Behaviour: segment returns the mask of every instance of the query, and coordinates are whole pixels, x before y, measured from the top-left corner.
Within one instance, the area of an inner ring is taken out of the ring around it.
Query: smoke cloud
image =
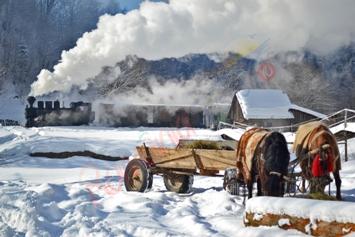
[[[226,104],[228,109],[231,102],[233,91],[220,86],[214,81],[209,79],[205,79],[199,76],[195,76],[189,80],[184,81],[171,79],[167,81],[160,81],[156,78],[152,77],[147,80],[148,85],[144,86],[138,86],[130,90],[121,91],[117,94],[113,94],[102,99],[94,100],[93,107],[95,114],[95,122],[102,125],[115,125],[120,124],[121,118],[129,117],[131,125],[135,123],[142,125],[137,117],[138,112],[143,112],[145,106],[152,106],[157,109],[156,113],[159,109],[174,116],[177,111],[182,108],[188,108],[188,110],[197,112],[203,110],[208,106],[214,105],[216,101],[223,111],[223,104]]]
[[[55,91],[68,92],[74,85],[85,90],[88,85],[101,71],[104,66],[111,66],[124,59],[126,55],[135,55],[148,59],[154,60],[166,57],[180,57],[190,53],[209,53],[235,51],[244,53],[250,49],[255,50],[255,42],[268,42],[268,52],[273,53],[288,50],[300,50],[306,48],[325,54],[354,40],[355,32],[355,26],[353,22],[353,9],[355,9],[355,1],[351,0],[338,1],[334,0],[267,0],[171,0],[170,3],[143,2],[138,10],[129,11],[126,15],[118,14],[114,16],[106,15],[102,16],[98,22],[97,29],[86,33],[78,40],[76,46],[68,51],[63,51],[60,62],[54,67],[54,71],[42,70],[38,76],[38,80],[33,84],[31,94],[37,96]],[[245,43],[250,39],[253,43]]]
[[[160,82],[155,78],[153,77],[148,80],[149,83],[147,87],[139,86],[133,89],[120,92],[120,94],[112,95],[102,100],[97,100],[96,103],[112,103],[118,105],[136,104],[137,105],[175,105],[184,106],[199,105],[204,106],[212,104],[216,102],[221,102],[230,103],[232,91],[227,92],[225,88],[219,86],[216,82],[212,80],[195,77],[189,80],[184,81],[176,80],[169,80],[164,82]]]

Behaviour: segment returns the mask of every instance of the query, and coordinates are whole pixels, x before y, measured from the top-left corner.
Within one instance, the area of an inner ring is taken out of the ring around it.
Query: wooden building
[[[326,116],[322,114],[303,107],[292,104],[287,94],[280,90],[266,89],[248,89],[239,91],[234,95],[228,115],[228,120],[232,123],[236,122],[253,126],[270,127],[278,127],[287,126],[314,119],[320,119]]]

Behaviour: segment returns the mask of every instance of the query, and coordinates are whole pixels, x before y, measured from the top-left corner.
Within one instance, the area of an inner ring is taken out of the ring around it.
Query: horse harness
[[[297,163],[301,163],[306,160],[307,160],[307,164],[308,170],[312,170],[313,162],[315,162],[315,157],[319,156],[319,162],[322,169],[322,172],[326,173],[330,172],[326,169],[328,169],[326,161],[327,162],[329,158],[329,149],[331,148],[331,144],[325,143],[327,144],[324,144],[320,147],[318,147],[303,154]],[[325,130],[321,130],[314,134],[307,146],[308,150],[311,148],[314,143],[320,136],[325,134],[329,136],[329,137],[333,137],[333,136],[329,131]],[[334,164],[339,157],[339,154],[337,154],[332,162],[334,162]],[[313,131],[311,132],[310,132],[308,136],[312,136]],[[311,174],[311,178],[315,175]],[[304,147],[304,145],[301,146]]]
[[[242,136],[238,145],[237,154],[237,168],[240,170],[239,174],[242,174],[243,179],[247,182],[247,181],[251,179],[252,164],[254,160],[255,152],[263,136],[267,134],[265,129],[259,128],[254,128],[249,130]]]

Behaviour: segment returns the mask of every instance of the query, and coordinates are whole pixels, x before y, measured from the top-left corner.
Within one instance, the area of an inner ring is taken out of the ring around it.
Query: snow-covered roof
[[[330,129],[333,134],[335,134],[339,132],[346,131],[351,133],[355,133],[355,123],[353,122],[348,122],[346,128],[345,125],[346,124],[342,123],[340,124],[331,128]]]
[[[298,110],[299,111],[315,116],[315,117],[323,119],[327,117],[326,115],[309,109],[293,104],[292,103],[290,109]]]
[[[292,105],[287,94],[280,90],[270,89],[247,89],[245,90],[241,90],[236,93],[236,96],[240,104],[244,118],[249,119],[292,119],[294,118],[293,114],[289,110]]]

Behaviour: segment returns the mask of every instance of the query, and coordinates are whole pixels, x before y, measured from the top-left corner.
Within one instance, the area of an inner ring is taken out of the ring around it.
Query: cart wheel
[[[153,183],[153,174],[149,172],[148,173],[148,182],[147,189],[145,191],[147,192],[151,190]]]
[[[133,159],[127,164],[124,175],[124,182],[126,190],[129,191],[143,192],[147,191],[152,187],[153,179],[153,175],[149,172],[148,167],[145,161],[138,159]]]
[[[189,193],[191,190],[194,178],[193,175],[182,175],[170,174],[168,175],[164,175],[164,183],[167,190],[170,191],[178,193]]]
[[[230,194],[236,196],[234,195],[239,195],[239,190],[240,184],[237,179],[237,170],[234,168],[227,168],[225,171],[224,175],[223,186],[224,190],[225,190]]]

